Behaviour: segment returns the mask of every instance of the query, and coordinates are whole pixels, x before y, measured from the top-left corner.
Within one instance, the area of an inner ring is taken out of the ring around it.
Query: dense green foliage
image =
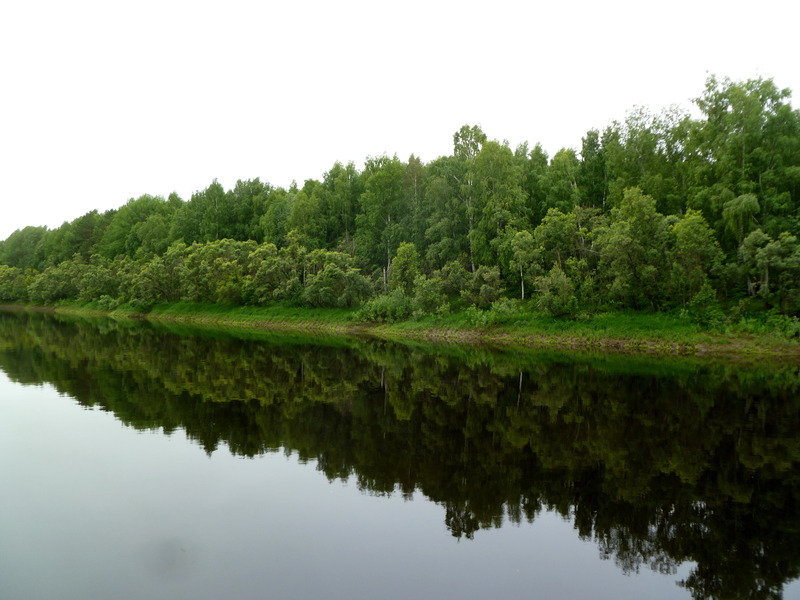
[[[563,148],[550,159],[540,146],[512,148],[489,138],[478,126],[463,126],[454,136],[453,154],[424,164],[412,154],[407,162],[385,156],[368,158],[363,171],[337,162],[322,178],[283,190],[257,180],[239,182],[227,192],[217,181],[188,199],[143,196],[103,215],[93,211],[53,230],[27,226],[0,243],[0,300],[48,304],[62,300],[97,301],[108,308],[128,303],[142,308],[163,301],[186,300],[241,305],[263,305],[277,302],[314,307],[363,307],[364,318],[390,320],[470,308],[483,310],[514,297],[553,315],[575,318],[601,310],[626,309],[654,311],[675,310],[706,326],[768,312],[796,318],[800,311],[800,112],[789,105],[789,92],[764,79],[736,82],[710,77],[697,103],[700,119],[674,109],[653,115],[639,108],[603,131],[588,131],[579,152]]]
[[[796,365],[720,363],[662,358],[599,357],[591,359],[536,353],[492,353],[478,349],[453,348],[451,353],[340,338],[337,346],[311,345],[295,339],[266,341],[233,337],[176,335],[126,322],[100,321],[94,325],[33,314],[0,312],[0,368],[14,381],[29,384],[48,383],[83,404],[113,411],[122,422],[140,429],[180,430],[210,453],[224,443],[236,455],[249,456],[282,450],[314,462],[328,478],[354,479],[359,488],[374,494],[420,493],[441,506],[447,529],[456,537],[471,538],[482,529],[535,520],[542,511],[554,511],[571,520],[578,535],[595,541],[604,557],[613,558],[624,571],[648,567],[667,573],[682,563],[693,563],[684,584],[695,598],[780,598],[783,585],[800,575],[800,411],[800,375]]]

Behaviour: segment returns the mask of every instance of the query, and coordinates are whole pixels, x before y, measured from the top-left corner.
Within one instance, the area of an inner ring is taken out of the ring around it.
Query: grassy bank
[[[146,312],[129,308],[122,308],[109,312],[92,305],[60,305],[53,309],[57,314],[109,316],[118,319],[141,319],[169,327],[187,326],[224,330],[292,333],[303,337],[357,335],[389,340],[462,345],[480,345],[504,347],[545,348],[565,350],[673,355],[781,356],[791,360],[800,360],[800,349],[797,338],[776,329],[771,330],[768,323],[732,326],[707,331],[682,316],[662,313],[603,313],[577,321],[558,319],[536,313],[516,312],[500,315],[470,311],[442,316],[428,316],[396,323],[367,323],[359,320],[357,310],[335,309],[313,309],[290,307],[236,307],[182,303],[155,306]]]

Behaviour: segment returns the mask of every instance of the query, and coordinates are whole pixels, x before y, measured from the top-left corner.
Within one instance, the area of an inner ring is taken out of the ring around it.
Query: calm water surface
[[[0,313],[0,598],[5,600],[95,598],[800,598],[800,509],[799,376],[797,366],[756,366],[610,358],[573,360],[563,356],[431,351],[361,341],[313,344],[297,339],[242,339],[160,331],[105,322],[81,323],[43,317]]]

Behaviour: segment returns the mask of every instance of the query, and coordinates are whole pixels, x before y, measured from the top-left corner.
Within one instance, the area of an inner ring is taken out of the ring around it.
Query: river
[[[5,600],[216,598],[800,598],[800,370],[796,364],[500,351],[474,348],[409,346],[358,339],[215,333],[105,320],[75,320],[44,315],[0,312],[0,597]]]

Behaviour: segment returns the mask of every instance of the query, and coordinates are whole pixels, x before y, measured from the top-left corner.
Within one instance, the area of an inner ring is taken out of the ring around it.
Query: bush
[[[318,273],[309,277],[303,295],[303,301],[311,307],[324,307],[339,308],[355,306],[369,294],[369,283],[360,273],[357,269],[350,268],[344,271],[333,263],[329,263]]]
[[[575,294],[575,287],[572,281],[556,263],[547,275],[536,278],[535,282],[540,295],[538,302],[539,307],[553,316],[574,316],[578,310],[578,303]]]
[[[770,332],[777,333],[786,338],[800,338],[800,320],[794,316],[788,316],[772,309],[767,315],[766,326]]]
[[[474,306],[469,306],[466,312],[467,319],[472,326],[481,327],[508,323],[519,318],[521,304],[519,300],[506,298],[500,298],[491,304],[489,310],[481,310]]]
[[[687,312],[690,318],[693,322],[706,328],[716,326],[722,322],[724,315],[717,300],[715,290],[706,280],[700,289],[687,305]]]
[[[97,301],[97,306],[102,310],[106,310],[110,311],[115,309],[119,306],[119,302],[115,299],[108,295],[102,295]]]
[[[76,300],[80,291],[79,284],[87,267],[74,259],[46,269],[33,280],[28,290],[30,299],[34,304],[49,305],[61,300]]]
[[[0,264],[0,302],[17,301],[26,301],[28,294],[27,288],[29,282],[32,278],[24,273],[21,269]]]
[[[431,314],[441,314],[449,312],[449,304],[444,289],[444,282],[440,279],[436,277],[428,278],[423,275],[418,275],[414,281],[414,296],[412,302],[414,314],[422,315]]]
[[[501,298],[493,302],[488,312],[488,316],[489,324],[496,324],[507,323],[514,320],[520,316],[520,301],[516,299],[505,298]]]
[[[466,289],[461,291],[461,296],[467,303],[479,308],[488,309],[492,303],[499,299],[504,291],[499,268],[498,266],[491,267],[481,266],[476,271],[466,285]]]
[[[412,313],[412,303],[401,289],[396,289],[386,294],[380,295],[366,302],[358,313],[357,318],[365,321],[392,322],[401,320],[409,317]]]
[[[483,327],[488,325],[488,312],[480,309],[471,304],[466,310],[466,316],[468,323],[474,327]]]

